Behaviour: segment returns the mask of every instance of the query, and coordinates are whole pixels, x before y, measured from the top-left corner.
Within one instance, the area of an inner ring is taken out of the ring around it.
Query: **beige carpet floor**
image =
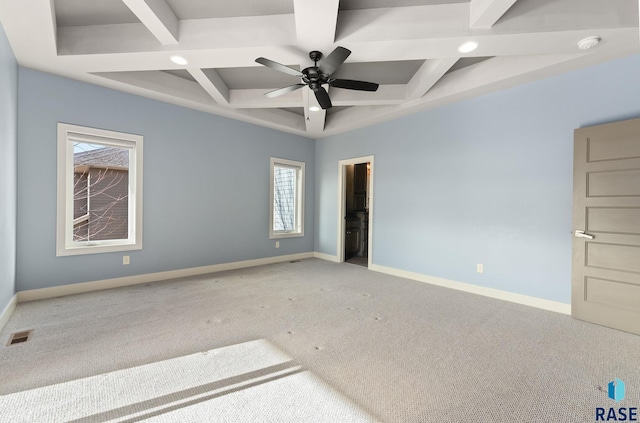
[[[595,422],[595,407],[640,407],[640,337],[576,320],[563,315],[372,272],[363,267],[311,259],[20,304],[0,335],[0,422],[35,421],[276,421],[493,422]],[[617,377],[626,382],[626,398],[617,404],[607,397],[606,384]],[[26,343],[5,347],[11,333],[33,328],[33,338]],[[225,350],[225,358],[211,362],[196,359],[204,355],[213,356]]]

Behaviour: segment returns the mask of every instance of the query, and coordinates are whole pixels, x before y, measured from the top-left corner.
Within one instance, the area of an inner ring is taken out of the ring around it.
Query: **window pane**
[[[74,142],[74,191],[73,212],[74,222],[73,237],[74,241],[116,240],[129,238],[128,228],[129,156],[128,148],[81,142]]]
[[[296,182],[297,170],[293,168],[274,166],[274,215],[273,231],[291,231],[295,229],[296,225]]]

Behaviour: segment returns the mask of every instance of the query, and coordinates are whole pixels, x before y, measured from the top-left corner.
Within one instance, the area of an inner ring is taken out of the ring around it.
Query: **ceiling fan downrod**
[[[321,52],[314,50],[309,53],[310,59],[314,62],[314,66],[306,68],[302,71],[302,78],[303,82],[309,86],[311,90],[315,92],[320,89],[322,84],[327,82],[319,70],[317,63],[323,56]]]

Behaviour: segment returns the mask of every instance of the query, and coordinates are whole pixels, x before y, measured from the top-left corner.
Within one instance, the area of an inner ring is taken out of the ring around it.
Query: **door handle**
[[[584,230],[575,230],[575,237],[591,239],[594,239],[594,236],[586,233],[585,234]]]

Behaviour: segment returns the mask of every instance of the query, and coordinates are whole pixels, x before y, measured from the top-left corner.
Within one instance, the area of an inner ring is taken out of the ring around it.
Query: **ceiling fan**
[[[266,93],[265,96],[271,98],[276,97],[301,88],[307,85],[313,91],[319,104],[324,109],[332,108],[332,103],[326,90],[322,85],[327,84],[331,87],[372,92],[378,90],[379,84],[375,83],[355,80],[341,79],[336,79],[331,77],[351,53],[351,51],[343,47],[338,47],[326,57],[318,67],[318,62],[323,56],[321,52],[312,50],[309,54],[310,59],[314,61],[314,65],[303,70],[299,71],[290,67],[262,57],[256,58],[256,62],[272,69],[301,78],[301,83],[296,84],[285,87]]]

